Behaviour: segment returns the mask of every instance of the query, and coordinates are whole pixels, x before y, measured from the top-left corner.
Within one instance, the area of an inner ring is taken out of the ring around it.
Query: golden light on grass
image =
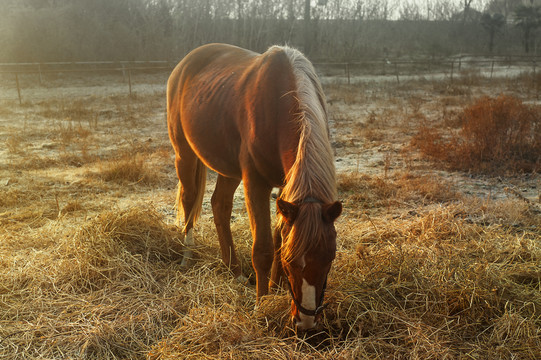
[[[98,170],[87,174],[89,178],[96,178],[121,185],[137,185],[156,186],[161,184],[168,180],[168,174],[164,173],[166,168],[170,171],[171,169],[166,167],[168,160],[168,154],[159,150],[155,153],[149,154],[135,151],[131,152],[124,151],[116,157],[98,162]]]
[[[337,224],[338,252],[329,277],[325,311],[316,331],[296,334],[289,319],[290,297],[285,290],[264,297],[255,309],[255,288],[237,283],[221,262],[209,201],[212,190],[208,188],[201,220],[196,230],[196,258],[192,267],[181,268],[181,231],[173,224],[176,177],[163,116],[163,94],[127,100],[121,97],[94,97],[87,103],[28,103],[21,111],[4,113],[14,117],[0,132],[14,139],[0,162],[0,358],[13,359],[75,358],[88,359],[425,359],[541,359],[541,221],[535,175],[491,178],[435,170],[433,164],[421,159],[409,143],[414,126],[403,121],[421,121],[412,110],[433,121],[441,121],[441,97],[427,105],[402,84],[393,93],[411,100],[389,102],[389,87],[376,87],[369,95],[350,88],[331,85],[329,97],[336,100],[329,111],[339,107],[344,113],[336,118],[337,158],[344,160],[368,153],[372,162],[338,170],[338,190],[345,209]],[[253,274],[250,263],[251,241],[249,222],[240,196],[235,198],[232,231],[245,275]],[[369,114],[361,108],[371,104],[392,107],[372,123],[360,124]],[[72,128],[63,125],[74,143],[66,142],[49,124],[71,115]],[[464,99],[451,88],[442,95],[451,108],[463,105]],[[27,112],[41,114],[46,120],[23,123]],[[432,92],[437,84],[418,82],[422,89]],[[476,91],[473,83],[454,85]],[[348,126],[359,129],[354,140]],[[16,138],[23,126],[26,137]],[[89,133],[77,134],[79,126]]]
[[[4,352],[27,346],[51,357],[72,351],[91,357],[143,357],[147,351],[151,358],[172,358],[241,356],[260,359],[272,356],[286,359],[300,348],[314,358],[341,356],[348,358],[377,356],[384,353],[405,356],[415,353],[420,357],[435,358],[458,355],[461,347],[482,357],[501,356],[507,351],[518,351],[534,359],[539,353],[540,335],[536,305],[539,301],[539,262],[541,255],[536,231],[516,233],[500,224],[477,224],[478,214],[463,203],[447,208],[436,208],[423,214],[393,219],[374,219],[372,223],[344,219],[339,228],[340,249],[330,276],[323,323],[316,334],[296,335],[290,328],[288,309],[291,301],[286,293],[265,297],[254,313],[255,295],[253,291],[233,281],[215,256],[208,256],[209,247],[203,238],[200,251],[206,252],[189,271],[178,267],[178,229],[162,222],[159,215],[148,209],[131,209],[119,212],[106,211],[75,228],[63,223],[62,239],[46,251],[26,253],[23,268],[20,255],[2,256],[3,316],[2,338]],[[51,230],[41,229],[42,235],[51,236]],[[30,321],[13,321],[22,317]]]

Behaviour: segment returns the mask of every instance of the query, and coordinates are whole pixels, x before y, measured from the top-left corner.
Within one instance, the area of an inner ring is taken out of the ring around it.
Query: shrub
[[[481,172],[491,172],[505,170],[515,172],[531,172],[541,169],[541,114],[537,108],[523,104],[518,98],[502,95],[496,98],[484,97],[464,109],[459,116],[461,127],[458,131],[449,130],[447,132],[431,127],[422,127],[413,140],[413,144],[419,148],[424,154],[444,162],[454,169]]]
[[[98,172],[94,173],[88,173],[87,176],[91,178],[98,178],[104,181],[115,183],[121,185],[133,185],[137,184],[154,186],[168,182],[168,174],[170,171],[163,166],[164,162],[158,159],[165,155],[159,151],[150,155],[139,152],[130,153],[121,151],[117,157],[100,163],[98,167]]]

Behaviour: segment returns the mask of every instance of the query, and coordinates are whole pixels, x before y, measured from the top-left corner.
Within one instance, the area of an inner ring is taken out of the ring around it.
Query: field
[[[180,235],[175,220],[176,177],[165,122],[165,73],[136,75],[132,97],[128,96],[125,79],[119,75],[47,75],[40,87],[32,75],[20,78],[24,101],[20,106],[9,78],[0,87],[0,359],[496,359],[541,359],[541,177],[535,172],[482,172],[450,170],[444,163],[423,156],[413,141],[426,126],[456,130],[462,109],[482,96],[512,95],[530,105],[537,102],[530,75],[490,79],[468,71],[452,80],[417,77],[404,81],[363,81],[347,86],[331,78],[324,78],[337,166],[339,195],[345,210],[337,222],[338,253],[329,277],[324,318],[317,331],[296,334],[288,319],[289,297],[285,291],[265,297],[255,310],[255,288],[235,282],[221,262],[209,204],[215,174],[210,173],[201,221],[196,229],[197,255],[194,265],[186,269],[180,267]],[[245,274],[254,277],[250,262],[251,236],[240,187],[233,208],[232,228]]]

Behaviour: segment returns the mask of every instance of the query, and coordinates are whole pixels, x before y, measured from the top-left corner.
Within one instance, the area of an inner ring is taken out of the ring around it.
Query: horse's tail
[[[196,185],[195,192],[195,200],[194,205],[187,217],[183,229],[183,233],[185,233],[187,224],[191,222],[195,225],[200,215],[202,208],[203,197],[205,192],[206,181],[207,167],[200,161],[202,160],[197,159],[197,162],[195,174],[195,181]],[[180,181],[178,183],[178,190],[176,199],[177,213],[177,223],[181,225],[182,212],[183,210],[181,204],[181,191],[182,189]]]

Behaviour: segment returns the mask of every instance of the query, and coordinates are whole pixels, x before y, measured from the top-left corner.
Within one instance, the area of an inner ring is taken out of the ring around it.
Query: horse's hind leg
[[[200,162],[193,152],[185,153],[181,157],[177,155],[175,162],[177,174],[180,182],[179,187],[178,201],[179,211],[181,206],[184,214],[184,240],[185,248],[184,255],[181,266],[187,266],[193,258],[193,254],[192,250],[195,245],[193,235],[193,227],[201,205],[197,203],[201,201],[199,192],[204,191],[204,182],[201,186],[200,181],[201,181],[198,172],[202,171]]]
[[[211,199],[214,218],[214,222],[216,227],[221,250],[222,259],[225,264],[232,272],[235,277],[241,282],[245,282],[248,280],[242,275],[242,271],[236,254],[231,231],[230,223],[233,204],[233,199],[234,193],[240,183],[239,179],[230,178],[218,175],[216,187]]]

